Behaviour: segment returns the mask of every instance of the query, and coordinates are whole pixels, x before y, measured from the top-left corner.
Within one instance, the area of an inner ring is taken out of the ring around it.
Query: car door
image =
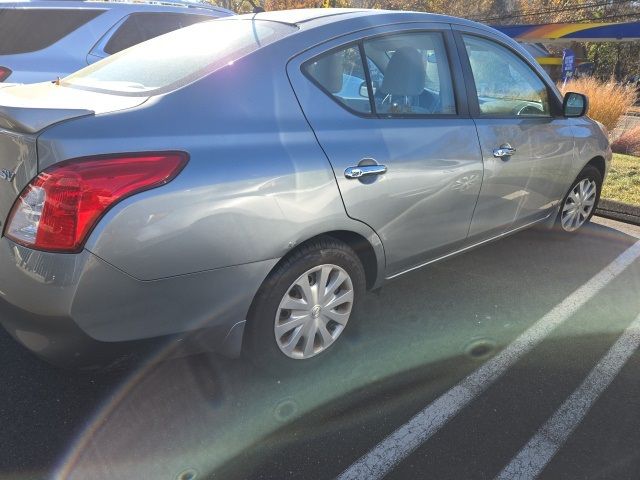
[[[486,32],[468,27],[456,27],[456,37],[467,82],[471,116],[475,120],[484,162],[484,179],[470,229],[470,237],[493,235],[521,227],[552,215],[565,192],[566,182],[572,163],[574,142],[573,133],[568,121],[561,114],[559,98],[546,82],[540,70],[508,44],[488,36]]]
[[[460,67],[450,27],[443,24],[421,25],[384,27],[335,40],[293,59],[288,66],[288,73],[301,106],[333,168],[348,215],[369,225],[379,234],[385,249],[388,277],[440,255],[466,239],[482,179],[483,167],[474,123],[468,115]]]

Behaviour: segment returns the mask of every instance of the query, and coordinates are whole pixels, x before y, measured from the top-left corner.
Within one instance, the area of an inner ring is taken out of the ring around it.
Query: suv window
[[[364,67],[358,46],[351,46],[344,49],[318,57],[303,67],[304,71],[321,87],[336,100],[351,109],[363,113],[371,113],[371,107],[365,79]]]
[[[475,84],[481,114],[519,116],[550,116],[550,107],[548,90],[546,85],[527,63],[508,49],[492,41],[472,36],[463,36]]]
[[[37,51],[48,47],[101,14],[105,10],[73,9],[0,9],[0,55],[6,55],[19,54]]]
[[[363,42],[368,65],[375,64],[376,70],[371,69],[376,113],[388,115],[398,114],[405,115],[455,114],[456,110],[451,75],[444,42],[441,34],[434,32],[422,32],[384,36]]]
[[[105,45],[104,52],[110,55],[142,42],[166,33],[207,20],[212,20],[216,17],[201,15],[163,12],[155,13],[136,13],[132,14],[124,21]]]

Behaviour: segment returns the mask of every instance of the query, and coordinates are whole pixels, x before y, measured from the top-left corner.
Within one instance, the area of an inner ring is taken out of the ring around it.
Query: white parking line
[[[636,242],[596,275],[566,298],[495,356],[425,408],[387,437],[343,472],[338,478],[342,480],[353,479],[380,479],[390,471],[401,461],[444,426],[447,422],[502,375],[513,364],[538,344],[556,328],[579,310],[584,304],[621,273],[640,256],[640,242]]]
[[[517,480],[535,479],[558,451],[581,421],[598,398],[613,380],[631,356],[640,347],[640,314],[626,330],[580,385],[516,456],[512,460],[498,476],[496,480]]]

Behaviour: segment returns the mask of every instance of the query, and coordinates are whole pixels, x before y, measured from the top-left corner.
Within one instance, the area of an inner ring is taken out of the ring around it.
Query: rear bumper
[[[151,281],[140,281],[119,270],[87,251],[74,255],[39,252],[21,247],[2,237],[0,241],[0,322],[14,338],[38,355],[56,364],[72,366],[87,366],[130,355],[166,344],[167,340],[184,340],[182,351],[214,350],[230,356],[239,356],[245,318],[254,295],[276,260],[259,262]]]
[[[150,339],[143,341],[121,342],[114,343],[97,341],[89,336],[68,316],[50,316],[40,315],[18,308],[4,300],[0,299],[0,321],[5,329],[11,334],[14,339],[41,358],[60,367],[90,370],[107,368],[136,357],[151,355],[156,351],[162,351],[168,339]]]

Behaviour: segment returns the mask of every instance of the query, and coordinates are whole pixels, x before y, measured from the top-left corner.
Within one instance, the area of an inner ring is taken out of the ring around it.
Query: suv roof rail
[[[212,10],[234,14],[232,11],[212,4],[207,2],[203,2],[195,0],[81,0],[85,2],[108,3],[133,4],[160,5],[161,6],[177,6],[181,7],[203,9]]]

